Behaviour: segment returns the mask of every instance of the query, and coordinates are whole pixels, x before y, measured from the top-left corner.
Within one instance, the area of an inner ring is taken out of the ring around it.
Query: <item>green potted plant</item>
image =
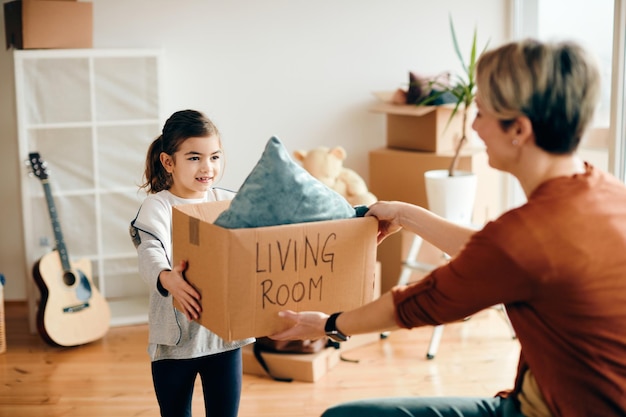
[[[450,28],[455,51],[463,67],[463,75],[453,75],[450,84],[445,84],[434,81],[433,88],[435,92],[417,105],[428,104],[441,95],[445,94],[454,96],[454,107],[446,126],[449,127],[451,121],[460,110],[462,114],[462,121],[460,138],[455,147],[453,157],[447,170],[440,170],[426,171],[424,175],[429,209],[442,217],[460,224],[471,224],[477,184],[477,179],[475,173],[457,170],[460,153],[464,145],[468,142],[467,131],[469,112],[475,99],[476,92],[475,75],[477,56],[477,30],[474,30],[469,60],[465,62],[460,50],[452,18],[449,18]]]

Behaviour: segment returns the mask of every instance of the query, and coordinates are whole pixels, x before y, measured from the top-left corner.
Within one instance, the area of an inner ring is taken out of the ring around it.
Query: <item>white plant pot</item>
[[[455,171],[455,175],[451,177],[448,174],[448,170],[431,170],[424,173],[426,191],[429,210],[442,217],[459,224],[470,225],[472,222],[472,218],[476,196],[477,182],[477,178],[476,174],[466,171]]]

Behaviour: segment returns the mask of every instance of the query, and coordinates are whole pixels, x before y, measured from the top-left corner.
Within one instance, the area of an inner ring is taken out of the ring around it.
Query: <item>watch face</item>
[[[334,331],[332,332],[327,333],[327,336],[331,339],[338,342],[344,342],[348,340],[350,338],[336,331]]]

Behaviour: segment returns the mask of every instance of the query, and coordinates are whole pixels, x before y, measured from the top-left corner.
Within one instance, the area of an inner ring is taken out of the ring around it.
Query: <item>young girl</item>
[[[213,187],[223,169],[223,153],[219,133],[211,121],[198,111],[184,110],[175,113],[166,121],[161,135],[153,141],[148,151],[145,170],[145,183],[140,187],[147,190],[148,194],[131,226],[131,232],[138,254],[140,275],[150,285],[149,338],[148,352],[151,358],[153,382],[162,417],[178,417],[191,416],[192,398],[196,375],[200,375],[204,397],[206,416],[237,416],[241,392],[242,372],[241,348],[255,339],[227,342],[194,321],[201,311],[200,295],[184,278],[185,263],[172,265],[171,207],[175,205],[232,199],[236,193]],[[173,299],[179,301],[184,309],[183,313],[174,308]]]

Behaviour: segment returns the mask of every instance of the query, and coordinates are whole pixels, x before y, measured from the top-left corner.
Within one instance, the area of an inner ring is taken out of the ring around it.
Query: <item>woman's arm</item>
[[[370,206],[366,216],[376,216],[379,222],[379,242],[389,235],[396,232],[402,228],[418,235],[452,257],[455,256],[468,241],[471,236],[476,230],[447,220],[421,207],[409,203],[394,201],[390,202],[380,201]]]
[[[395,319],[395,310],[391,293],[387,292],[377,299],[356,309],[340,314],[336,322],[336,327],[343,333],[347,335],[363,334],[398,329]],[[313,339],[325,336],[325,325],[329,315],[321,312],[314,312],[310,311],[297,313],[293,311],[288,310],[279,312],[279,316],[289,323],[292,327],[282,332],[269,336],[273,339],[280,340],[292,340]]]

